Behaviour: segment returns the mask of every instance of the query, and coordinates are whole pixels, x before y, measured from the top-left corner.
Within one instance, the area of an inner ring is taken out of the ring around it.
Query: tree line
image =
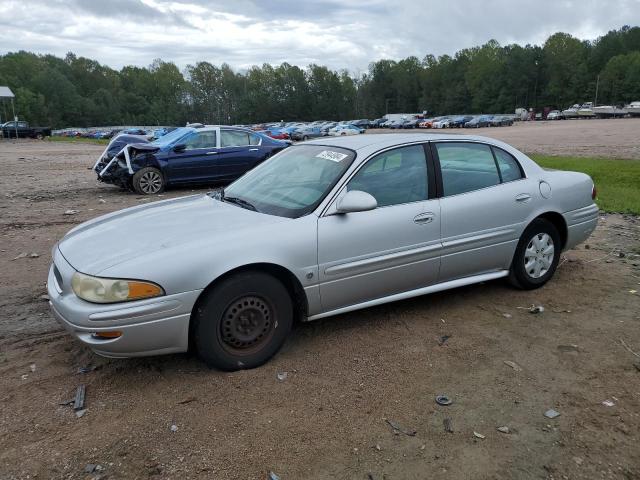
[[[596,100],[600,104],[622,104],[640,99],[640,27],[624,26],[594,40],[581,40],[562,32],[551,35],[543,45],[501,45],[493,39],[481,46],[461,50],[453,55],[426,55],[422,60],[412,56],[399,61],[381,60],[371,63],[367,72],[355,78],[347,70],[335,71],[315,63],[304,68],[288,64],[255,66],[245,71],[235,71],[225,63],[219,66],[203,61],[186,67],[183,72],[173,63],[157,59],[147,68],[128,66],[118,71],[92,60],[68,53],[65,58],[22,51],[0,55],[0,85],[8,85],[16,95],[16,112],[21,119],[58,128],[109,125],[181,125],[188,122],[239,124],[286,120],[378,118],[386,113],[428,111],[430,115],[462,113],[507,113],[518,107],[541,109],[546,106],[565,108],[571,104]],[[5,120],[12,113],[3,101],[0,112]]]

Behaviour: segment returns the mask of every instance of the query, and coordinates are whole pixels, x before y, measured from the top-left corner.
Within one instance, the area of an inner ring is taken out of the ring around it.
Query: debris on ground
[[[572,344],[570,345],[558,345],[557,348],[560,352],[578,352],[578,345]]]
[[[485,439],[486,438],[485,435],[483,435],[475,431],[473,433],[474,437],[481,439]]]
[[[613,400],[607,399],[602,402],[602,405],[609,407],[611,407],[615,406],[615,402]]]
[[[440,346],[444,345],[451,336],[449,335],[444,335],[438,338],[438,345]]]
[[[31,372],[35,372],[36,370],[36,364],[34,363],[35,364],[31,364],[30,367]]]
[[[40,255],[37,253],[34,252],[29,254],[29,258],[38,258]]]
[[[395,422],[391,420],[387,419],[385,421],[393,428],[393,432],[396,436],[397,434],[402,433],[408,436],[415,436],[417,432],[416,430],[407,430],[405,429],[396,422]]]
[[[84,472],[87,473],[92,473],[96,471],[97,467],[97,465],[95,464],[87,464],[84,469]]]
[[[560,414],[560,413],[553,409],[548,409],[544,414],[545,417],[552,419],[556,418],[561,415]]]
[[[50,297],[46,294],[42,294],[44,295],[40,295],[39,298],[40,299],[44,301],[49,301],[50,299]]]
[[[455,432],[454,431],[451,418],[447,417],[443,419],[443,423],[445,431],[446,432],[451,433]]]
[[[638,293],[637,292],[637,290],[633,289],[629,290],[629,293],[634,294]]]
[[[181,405],[191,403],[196,401],[196,397],[192,396],[188,397],[186,397],[186,398],[182,400],[177,402],[177,404]]]
[[[508,313],[503,313],[502,315],[503,317],[508,319],[513,317],[512,316],[512,315]]]
[[[532,305],[529,309],[529,313],[534,314],[543,313],[544,311],[544,307],[540,305]]]
[[[504,363],[509,366],[516,371],[522,371],[523,369],[516,363],[512,361],[506,360],[505,359]]]
[[[27,380],[28,378],[28,374],[23,374],[22,376],[21,374],[21,379],[23,380]]]
[[[75,414],[77,418],[81,418],[86,413],[86,409],[83,409],[75,411]]]
[[[508,426],[499,426],[501,427],[497,427],[497,431],[498,431],[505,434],[509,434],[510,432],[510,430]]]
[[[76,394],[73,407],[75,411],[81,410],[84,408],[85,402],[85,398],[86,388],[84,384],[82,384],[77,387]]]
[[[18,259],[27,257],[28,255],[28,253],[20,253],[20,254],[13,258],[12,261],[18,260]]]
[[[173,424],[170,427],[171,432],[176,432],[178,429],[177,425]]]
[[[619,339],[621,344],[624,348],[635,356],[639,358],[640,358],[640,354],[639,354],[630,348],[623,339]]]
[[[288,373],[289,372],[281,372],[277,373],[277,378],[279,381],[283,381],[287,379]]]
[[[267,480],[280,480],[280,477],[276,474],[274,472],[270,471],[271,472],[268,472]]]
[[[78,213],[78,210],[68,209],[62,214],[67,215],[74,215]]]
[[[103,204],[106,203],[106,200],[105,200],[101,198],[98,200],[98,202]]]
[[[439,395],[435,397],[435,401],[440,405],[445,406],[451,405],[453,402],[448,396],[444,395]]]
[[[78,374],[87,374],[99,368],[95,366],[87,366],[85,367],[79,367],[77,371]]]

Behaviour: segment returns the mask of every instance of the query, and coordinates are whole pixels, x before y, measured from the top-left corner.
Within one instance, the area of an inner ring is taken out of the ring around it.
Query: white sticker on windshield
[[[323,150],[325,151],[320,152],[316,157],[325,159],[330,160],[335,162],[339,162],[348,156],[349,155],[333,151]]]

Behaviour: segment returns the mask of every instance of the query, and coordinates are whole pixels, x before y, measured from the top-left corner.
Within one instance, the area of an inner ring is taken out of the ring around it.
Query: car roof
[[[377,133],[375,134],[366,134],[338,137],[325,137],[305,142],[305,144],[310,144],[332,146],[347,148],[357,151],[373,147],[377,150],[407,143],[446,140],[475,141],[493,144],[499,144],[503,143],[488,137],[472,135],[444,134],[434,133],[407,133],[403,134],[395,133]]]

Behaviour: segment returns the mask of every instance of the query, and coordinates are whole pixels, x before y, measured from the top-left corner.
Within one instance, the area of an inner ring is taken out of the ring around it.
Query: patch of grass
[[[58,142],[84,143],[89,143],[94,144],[105,145],[109,143],[110,139],[97,139],[93,138],[73,137],[51,136],[52,137],[47,137],[47,141]]]
[[[640,214],[640,161],[636,160],[571,157],[538,155],[534,154],[529,156],[543,167],[556,169],[582,172],[591,176],[596,186],[598,196],[596,202],[601,209],[610,212],[618,212]]]

